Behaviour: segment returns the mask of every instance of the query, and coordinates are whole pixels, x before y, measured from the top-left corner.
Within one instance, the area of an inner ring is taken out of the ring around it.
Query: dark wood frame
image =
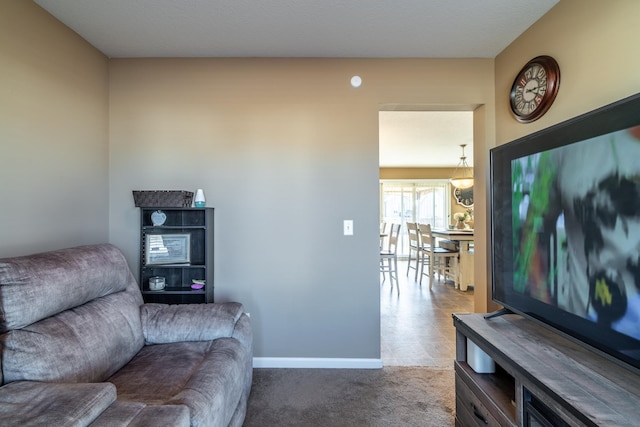
[[[520,70],[512,85],[510,95],[510,103],[511,111],[517,121],[524,123],[530,123],[542,117],[549,109],[553,103],[558,93],[560,82],[560,69],[558,64],[555,59],[550,56],[543,55],[532,59]],[[538,107],[532,113],[525,115],[518,113],[516,109],[516,92],[517,82],[522,78],[525,71],[534,64],[537,64],[544,68],[547,76],[547,81],[546,90]]]
[[[545,405],[555,417],[572,426],[637,426],[637,403],[640,399],[640,376],[613,362],[598,352],[587,349],[571,340],[519,315],[509,314],[488,319],[482,314],[454,314],[453,321],[456,331],[456,359],[454,363],[456,395],[456,426],[477,425],[521,427],[529,425],[525,421],[527,403],[525,391],[528,391]],[[495,362],[495,373],[476,373],[467,359],[468,353],[467,340],[471,341]]]

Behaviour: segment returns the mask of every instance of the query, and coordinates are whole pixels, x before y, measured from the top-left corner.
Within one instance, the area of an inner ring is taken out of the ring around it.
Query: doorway
[[[448,182],[460,159],[460,144],[465,143],[468,151],[472,153],[473,135],[473,111],[417,111],[408,109],[404,111],[379,111],[380,161],[380,206],[381,220],[402,224],[399,248],[399,293],[388,282],[383,282],[380,289],[381,309],[381,355],[384,366],[429,366],[450,368],[455,357],[455,332],[451,318],[452,312],[473,312],[473,291],[462,292],[443,282],[435,281],[430,289],[427,276],[423,277],[422,284],[414,269],[407,269],[408,244],[406,221],[428,223],[438,228],[445,228],[451,221],[451,213],[455,206],[452,188]],[[467,156],[471,165],[473,156]]]

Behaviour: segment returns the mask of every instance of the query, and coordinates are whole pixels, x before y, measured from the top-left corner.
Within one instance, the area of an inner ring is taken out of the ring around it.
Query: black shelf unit
[[[214,270],[213,266],[214,252],[213,240],[214,236],[214,208],[141,207],[140,211],[141,215],[140,228],[140,286],[145,302],[168,303],[172,304],[187,303],[214,303]],[[190,238],[190,262],[173,264],[147,264],[146,248],[149,235],[164,235],[166,234],[188,234]],[[149,289],[149,278],[156,276],[165,277],[166,285],[162,291],[153,291]],[[166,215],[166,221],[161,225],[154,225],[151,216],[155,211],[160,211]],[[195,290],[191,288],[193,279],[205,280],[205,285],[203,289]]]

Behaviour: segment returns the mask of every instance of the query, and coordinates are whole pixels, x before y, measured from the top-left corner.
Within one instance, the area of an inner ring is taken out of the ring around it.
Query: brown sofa
[[[41,426],[242,426],[252,379],[252,335],[249,320],[239,303],[180,305],[144,304],[138,287],[121,252],[114,245],[103,244],[73,248],[26,256],[0,260],[0,354],[2,362],[0,396],[0,425]]]

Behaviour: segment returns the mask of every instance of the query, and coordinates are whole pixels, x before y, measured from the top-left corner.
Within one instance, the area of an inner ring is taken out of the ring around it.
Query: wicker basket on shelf
[[[134,190],[133,193],[134,202],[136,207],[191,207],[194,193],[187,191],[160,190],[148,191],[138,191]]]

